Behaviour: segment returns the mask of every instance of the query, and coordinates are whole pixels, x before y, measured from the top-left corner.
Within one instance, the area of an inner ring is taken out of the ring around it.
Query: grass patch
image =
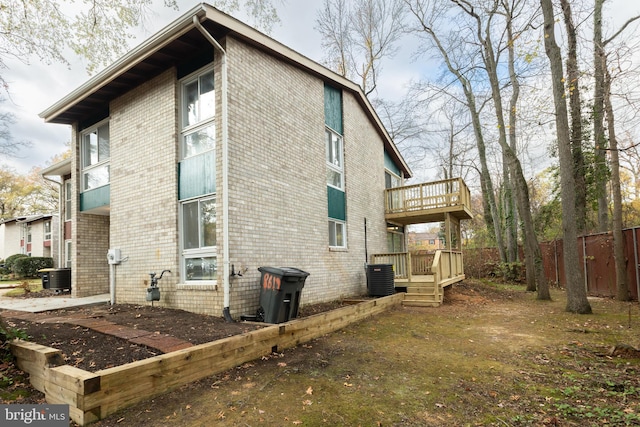
[[[552,302],[537,301],[535,293],[524,293],[524,286],[512,287],[469,281],[455,286],[445,304],[438,308],[400,308],[358,323],[284,353],[272,355],[183,388],[177,392],[137,405],[111,417],[103,425],[118,419],[130,426],[157,425],[282,425],[322,426],[335,425],[370,426],[629,426],[640,424],[640,359],[610,356],[610,348],[619,343],[640,347],[640,311],[637,303],[621,303],[613,300],[591,299],[595,315],[575,315],[564,311],[566,301],[563,292],[552,288]]]

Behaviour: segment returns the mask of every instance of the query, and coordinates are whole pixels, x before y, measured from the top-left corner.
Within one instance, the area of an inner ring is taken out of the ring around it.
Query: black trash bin
[[[370,264],[368,267],[367,275],[369,295],[379,297],[393,295],[395,292],[395,285],[393,265],[391,264]]]
[[[38,271],[41,276],[43,289],[50,289],[58,291],[71,290],[71,268],[46,268]]]
[[[300,300],[301,292],[309,273],[296,268],[288,267],[261,267],[257,269],[262,273],[260,284],[260,306],[257,316],[257,320],[269,323],[280,323],[288,321],[293,318],[297,317]]]

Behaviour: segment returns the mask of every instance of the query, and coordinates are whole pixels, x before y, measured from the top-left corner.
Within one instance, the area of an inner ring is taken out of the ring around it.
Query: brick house
[[[53,257],[55,262],[58,252],[58,219],[57,215],[49,214],[37,215],[17,217],[0,221],[0,260],[3,260],[12,255],[19,254],[23,254],[36,257]]]
[[[301,303],[310,304],[366,292],[365,266],[368,254],[387,251],[388,234],[384,208],[385,186],[399,186],[411,173],[360,87],[209,5],[200,4],[41,114],[46,122],[71,125],[73,154],[67,165],[54,165],[43,173],[48,177],[57,177],[64,188],[60,214],[65,216],[64,256],[72,268],[72,297],[106,293],[114,284],[116,302],[145,303],[150,272],[170,271],[160,282],[160,305],[204,313],[238,315],[255,312],[259,291],[260,266],[291,266],[309,272]],[[122,261],[111,268],[107,261],[107,250],[117,248]]]

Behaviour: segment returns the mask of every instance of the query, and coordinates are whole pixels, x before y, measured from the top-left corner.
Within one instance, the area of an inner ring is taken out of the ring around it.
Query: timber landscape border
[[[60,350],[35,343],[19,340],[12,341],[11,346],[18,368],[28,373],[31,385],[45,394],[45,399],[50,404],[68,404],[70,418],[79,425],[84,426],[134,404],[168,392],[186,384],[219,373],[269,354],[299,345],[401,305],[404,298],[404,292],[362,302],[315,315],[265,327],[257,330],[118,366],[93,372],[87,371],[64,364],[64,358]]]

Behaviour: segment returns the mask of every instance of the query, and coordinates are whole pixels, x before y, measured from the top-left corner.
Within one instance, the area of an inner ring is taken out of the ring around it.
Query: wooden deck
[[[445,220],[445,215],[449,214],[459,220],[472,218],[470,192],[464,181],[460,178],[446,180],[385,189],[385,216],[388,221],[401,225],[436,222]]]
[[[371,263],[376,264],[393,264],[394,270],[395,287],[407,288],[403,305],[410,306],[437,306],[442,305],[445,287],[461,281],[465,279],[462,252],[451,250],[437,250],[434,255],[413,255],[407,252],[401,253],[378,254],[371,256]]]

